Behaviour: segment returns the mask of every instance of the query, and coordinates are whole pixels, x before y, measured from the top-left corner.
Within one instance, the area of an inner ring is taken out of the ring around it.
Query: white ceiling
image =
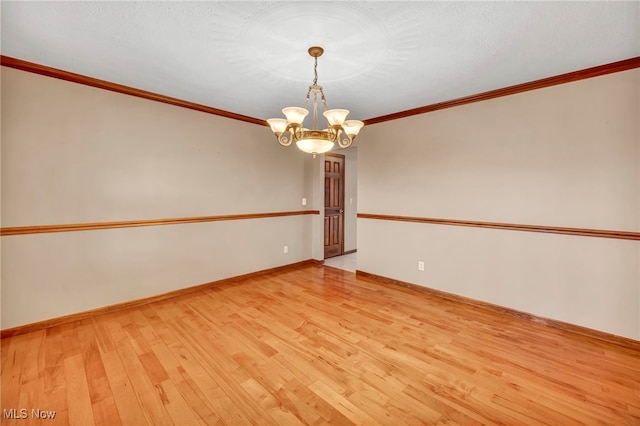
[[[319,60],[318,71],[330,108],[350,108],[350,119],[366,119],[633,57],[640,56],[640,2],[299,2],[23,2],[1,1],[1,53],[9,56],[261,119],[280,116],[281,107],[302,104],[313,75],[313,60],[306,51],[312,45],[325,47],[325,53]]]

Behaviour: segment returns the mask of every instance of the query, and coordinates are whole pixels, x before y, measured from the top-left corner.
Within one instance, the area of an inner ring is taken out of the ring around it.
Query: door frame
[[[328,152],[324,156],[331,157],[342,158],[342,166],[340,172],[340,201],[342,209],[340,220],[340,252],[337,256],[344,255],[345,222],[345,184],[346,172],[345,174],[346,164],[346,155]],[[327,181],[323,179],[323,206],[326,206],[326,190],[324,187]],[[323,177],[324,177],[326,173],[323,166]],[[324,255],[324,248],[323,251],[323,259],[328,259]],[[323,241],[327,236],[323,235]],[[324,235],[325,230],[323,225],[323,233]]]

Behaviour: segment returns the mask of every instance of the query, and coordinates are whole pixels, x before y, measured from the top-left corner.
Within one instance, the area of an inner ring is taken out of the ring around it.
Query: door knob
[[[339,213],[343,213],[345,211],[343,209],[339,209]]]

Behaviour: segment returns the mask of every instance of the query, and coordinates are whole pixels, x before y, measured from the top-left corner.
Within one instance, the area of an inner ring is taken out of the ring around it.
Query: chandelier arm
[[[348,148],[352,143],[354,138],[356,137],[350,137],[343,133],[338,135],[338,145],[342,148]]]
[[[333,142],[335,142],[339,140],[339,133],[335,128],[331,127],[329,127],[328,130],[329,139]]]
[[[276,136],[277,139],[280,145],[286,147],[290,146],[292,142],[292,138],[289,133],[285,133],[278,137]]]
[[[293,141],[297,141],[301,139],[303,134],[303,126],[298,124],[290,124],[286,127],[285,134],[278,139],[280,144],[284,146],[289,146]],[[283,139],[282,141],[279,139]]]

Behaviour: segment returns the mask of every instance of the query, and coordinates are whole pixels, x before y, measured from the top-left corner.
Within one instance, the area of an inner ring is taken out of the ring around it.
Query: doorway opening
[[[340,154],[330,153],[326,153],[324,163],[324,259],[344,255],[344,201],[345,179],[345,156]]]

